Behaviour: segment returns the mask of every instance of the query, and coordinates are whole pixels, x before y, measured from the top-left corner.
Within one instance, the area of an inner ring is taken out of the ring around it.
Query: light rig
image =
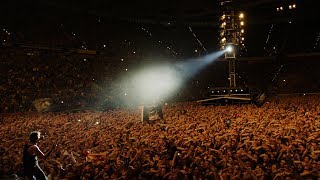
[[[210,89],[210,97],[206,99],[197,101],[205,104],[218,104],[241,103],[248,103],[252,102],[253,98],[252,90],[250,88],[238,86],[236,80],[236,65],[237,59],[241,52],[245,47],[244,41],[245,29],[245,13],[241,11],[236,9],[235,3],[231,0],[220,0],[219,3],[220,12],[219,19],[219,45],[221,49],[225,51],[224,57],[227,62],[228,60],[229,70],[229,78],[228,76],[229,83],[229,87],[219,87]]]
[[[219,30],[220,38],[219,44],[221,49],[225,49],[225,59],[228,60],[229,66],[229,81],[230,87],[237,87],[236,80],[236,60],[242,48],[244,48],[244,35],[245,31],[244,29],[245,23],[244,18],[245,20],[245,15],[242,11],[238,11],[234,8],[232,0],[224,0],[220,2],[221,15],[219,19],[220,26]]]

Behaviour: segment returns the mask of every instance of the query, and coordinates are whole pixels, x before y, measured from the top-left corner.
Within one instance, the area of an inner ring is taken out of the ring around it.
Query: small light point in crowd
[[[97,125],[100,123],[98,121],[94,123]]]
[[[61,101],[62,105],[64,102],[65,101]]]
[[[78,118],[78,122],[81,122],[80,118],[79,120]]]
[[[124,61],[123,57],[122,59],[121,57],[121,61]]]
[[[84,59],[82,60],[86,62],[87,61],[85,57]]]
[[[105,48],[106,46],[104,43],[103,47]]]
[[[137,52],[133,51],[134,54]]]
[[[244,13],[240,13],[239,16],[240,19],[244,18]]]
[[[127,71],[129,69],[124,69]]]

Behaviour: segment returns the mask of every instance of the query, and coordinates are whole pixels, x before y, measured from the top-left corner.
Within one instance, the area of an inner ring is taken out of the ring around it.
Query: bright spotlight
[[[230,53],[233,52],[233,47],[231,46],[227,46],[226,49],[226,51]]]
[[[244,13],[240,13],[239,17],[240,19],[244,18]]]

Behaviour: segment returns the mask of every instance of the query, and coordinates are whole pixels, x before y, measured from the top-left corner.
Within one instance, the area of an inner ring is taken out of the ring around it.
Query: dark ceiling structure
[[[0,20],[2,25],[30,34],[41,26],[51,30],[59,25],[69,26],[68,32],[78,31],[87,36],[100,36],[97,39],[109,38],[124,39],[130,38],[138,44],[148,46],[153,43],[162,41],[167,43],[178,52],[185,54],[194,53],[194,49],[201,49],[200,45],[190,31],[190,27],[208,51],[213,51],[219,48],[218,45],[219,17],[222,13],[218,10],[220,1],[214,0],[185,1],[181,0],[172,1],[168,0],[156,1],[145,0],[133,1],[124,0],[110,1],[96,0],[86,1],[82,0],[78,1],[74,0],[49,0],[23,1],[13,0],[4,3],[0,8],[1,14]],[[320,49],[319,37],[320,29],[317,24],[319,15],[315,1],[289,0],[258,0],[254,1],[250,0],[233,0],[236,10],[246,13],[246,36],[247,52],[242,56],[268,56],[276,54],[281,54],[309,52],[318,52]],[[141,27],[147,29],[149,34],[152,33],[152,37],[146,36],[145,32],[141,31]],[[297,8],[294,10],[287,9],[289,4],[296,4]],[[283,11],[276,11],[280,7],[284,7]],[[103,27],[95,27],[97,23]]]

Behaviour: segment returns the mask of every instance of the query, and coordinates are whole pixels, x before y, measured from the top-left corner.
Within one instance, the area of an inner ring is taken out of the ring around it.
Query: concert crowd
[[[220,106],[202,106],[196,103],[178,103],[165,105],[163,109],[164,119],[151,124],[142,122],[139,109],[120,109],[104,112],[52,113],[39,114],[34,112],[1,114],[1,120],[0,133],[2,138],[0,142],[0,174],[16,174],[22,177],[22,147],[28,139],[28,135],[31,131],[40,130],[42,137],[38,145],[44,152],[48,151],[52,144],[57,144],[57,149],[45,160],[40,160],[40,165],[50,178],[57,179],[154,179],[162,178],[167,179],[314,179],[320,176],[319,120],[320,116],[319,96],[308,96],[271,98],[261,107],[250,105]]]

